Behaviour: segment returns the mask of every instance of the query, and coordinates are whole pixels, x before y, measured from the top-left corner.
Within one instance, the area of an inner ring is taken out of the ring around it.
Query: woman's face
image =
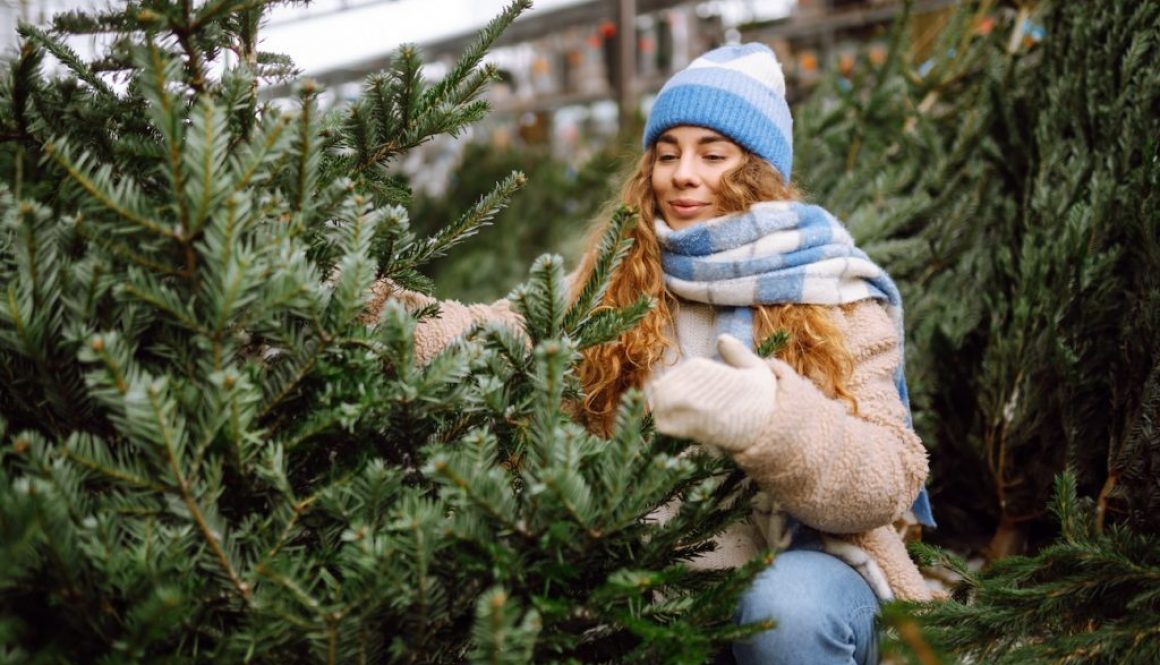
[[[718,216],[724,212],[720,208],[718,193],[723,175],[741,165],[744,159],[743,149],[731,140],[712,130],[693,126],[680,126],[668,130],[659,137],[655,146],[655,158],[651,180],[652,189],[661,215],[670,228],[677,230]]]

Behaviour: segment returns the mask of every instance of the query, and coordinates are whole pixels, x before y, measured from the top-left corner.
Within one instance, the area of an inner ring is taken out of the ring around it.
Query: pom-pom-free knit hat
[[[719,132],[770,163],[788,184],[792,167],[792,120],[785,96],[785,82],[781,67],[773,52],[762,43],[723,46],[704,54],[668,80],[659,93],[651,110],[644,130],[643,145],[647,150],[662,133],[676,126],[687,125],[699,126]]]

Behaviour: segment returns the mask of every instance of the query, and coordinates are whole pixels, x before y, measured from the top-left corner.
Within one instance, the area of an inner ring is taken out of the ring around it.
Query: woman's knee
[[[808,634],[822,632],[829,633],[834,631],[843,608],[837,607],[830,597],[814,588],[802,584],[802,578],[789,575],[763,573],[740,599],[735,620],[741,624],[770,621],[775,625],[768,638],[775,641],[784,640],[800,640]]]
[[[741,597],[735,617],[740,624],[771,620],[776,626],[736,645],[734,651],[740,663],[757,662],[765,663],[848,662],[866,662],[865,657],[874,651],[874,621],[878,606],[877,600],[868,586],[852,568],[828,554],[810,551],[790,551],[779,555],[772,566],[758,575],[750,589]]]
[[[792,550],[778,554],[772,565],[758,575],[751,586],[742,597],[738,609],[738,620],[753,621],[768,617],[778,617],[788,615],[811,615],[826,612],[828,607],[859,601],[856,587],[853,594],[846,588],[864,582],[852,568],[829,554],[807,550]],[[877,604],[872,593],[862,594],[862,600]]]

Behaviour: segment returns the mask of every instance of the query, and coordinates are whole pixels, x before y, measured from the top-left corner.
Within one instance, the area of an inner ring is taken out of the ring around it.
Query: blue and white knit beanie
[[[785,96],[785,80],[780,64],[772,51],[762,43],[723,46],[706,53],[669,79],[660,91],[650,112],[644,132],[643,145],[647,150],[662,133],[676,126],[689,125],[703,127],[720,133],[769,162],[788,184],[792,168],[792,120]]]

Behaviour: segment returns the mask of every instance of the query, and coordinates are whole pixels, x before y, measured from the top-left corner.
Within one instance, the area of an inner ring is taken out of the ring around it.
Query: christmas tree
[[[1160,87],[1160,2],[1124,0],[1104,3],[961,3],[927,61],[910,61],[900,23],[891,55],[882,66],[863,66],[848,86],[833,85],[813,98],[799,125],[798,162],[811,194],[835,207],[864,246],[898,278],[908,307],[908,367],[917,427],[932,450],[932,493],[940,521],[934,540],[969,550],[978,536],[991,565],[977,572],[944,551],[923,553],[957,569],[965,580],[955,590],[955,600],[912,613],[893,607],[885,617],[916,662],[1059,663],[1154,663],[1160,658],[1156,577],[1160,560],[1158,389],[1160,366]]]
[[[373,286],[383,280],[422,290],[421,266],[484,226],[524,180],[516,173],[429,236],[408,228],[409,188],[388,166],[438,133],[455,133],[487,111],[479,94],[496,73],[482,61],[488,46],[529,3],[518,0],[486,28],[443,80],[427,81],[417,49],[401,47],[388,69],[367,79],[357,102],[322,113],[317,85],[300,81],[289,111],[261,101],[260,86],[293,77],[292,62],[258,50],[263,0],[148,0],[95,13],[59,15],[49,31],[22,24],[23,46],[0,80],[0,658],[7,662],[703,662],[745,630],[729,623],[736,596],[757,568],[726,572],[692,571],[682,564],[711,546],[711,537],[747,510],[730,465],[651,434],[639,394],[627,397],[609,438],[593,436],[568,417],[579,391],[571,370],[582,348],[613,339],[645,313],[647,301],[623,311],[596,310],[605,282],[622,255],[632,211],[618,211],[605,237],[598,268],[576,302],[567,298],[562,261],[545,256],[511,297],[527,329],[480,324],[426,363],[415,360],[413,330],[439,306],[409,311],[393,300],[369,316]],[[111,34],[110,48],[89,60],[68,49],[68,35]],[[646,517],[675,498],[683,503],[664,525]],[[44,74],[49,57],[65,68],[59,77]]]
[[[1159,528],[1154,472],[1157,449],[1151,425],[1155,415],[1160,248],[1155,205],[1160,174],[1160,119],[1155,112],[1160,84],[1150,58],[1158,52],[1154,34],[1160,12],[1156,2],[1064,3],[1020,4],[1021,10],[985,2],[961,5],[928,62],[909,62],[901,38],[884,66],[863,68],[849,89],[835,86],[814,98],[799,122],[802,176],[812,197],[832,203],[870,253],[888,265],[908,297],[908,375],[913,375],[916,426],[933,447],[934,492],[944,528],[967,534],[975,523],[993,526],[995,554],[1021,551],[1001,544],[1024,541],[1053,521],[1046,509],[1057,473],[1073,467],[1081,494],[1099,498],[1102,516],[1148,531]]]

